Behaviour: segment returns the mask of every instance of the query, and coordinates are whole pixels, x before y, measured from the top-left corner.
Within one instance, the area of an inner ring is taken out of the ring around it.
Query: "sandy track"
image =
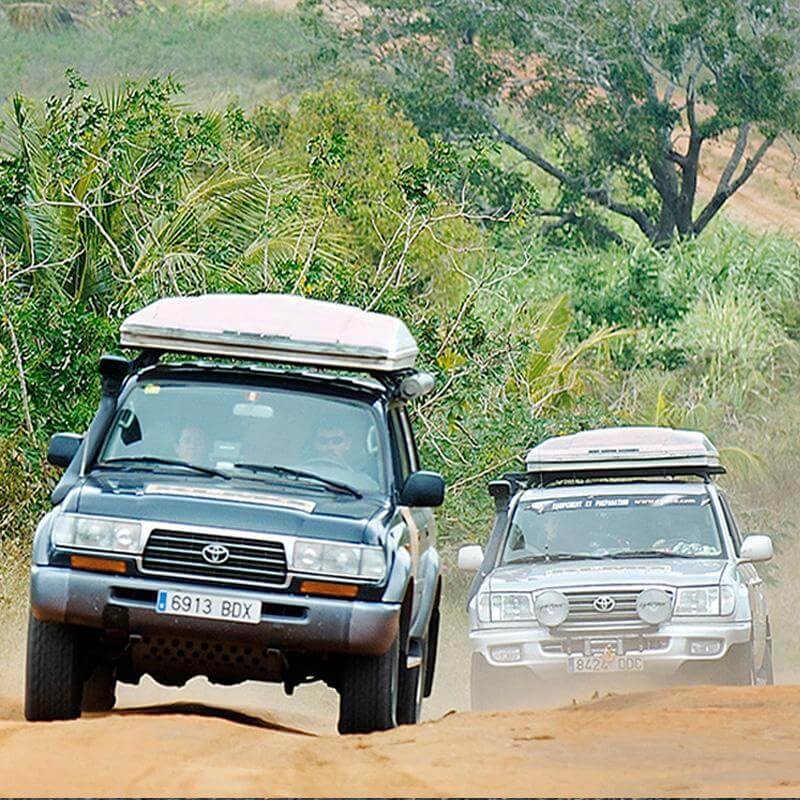
[[[474,715],[458,712],[419,726],[366,736],[340,737],[316,733],[313,723],[300,728],[266,714],[181,703],[127,708],[107,715],[88,716],[76,722],[25,724],[13,704],[0,705],[0,786],[3,794],[22,796],[63,795],[88,796],[288,796],[585,795],[652,795],[800,796],[800,686],[760,688],[692,688],[615,697],[556,710]]]

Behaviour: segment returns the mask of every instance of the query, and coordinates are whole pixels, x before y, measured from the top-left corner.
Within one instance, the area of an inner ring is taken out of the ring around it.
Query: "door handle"
[[[751,587],[755,587],[760,585],[763,584],[763,579],[759,578],[753,578],[747,582],[747,585]]]

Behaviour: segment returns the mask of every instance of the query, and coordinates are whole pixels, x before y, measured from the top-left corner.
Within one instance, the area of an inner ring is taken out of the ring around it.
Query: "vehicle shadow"
[[[303,729],[285,725],[271,719],[228,708],[193,702],[177,702],[135,707],[131,707],[113,710],[109,715],[126,716],[164,716],[175,715],[207,717],[220,719],[241,725],[303,736],[316,737],[315,733]]]

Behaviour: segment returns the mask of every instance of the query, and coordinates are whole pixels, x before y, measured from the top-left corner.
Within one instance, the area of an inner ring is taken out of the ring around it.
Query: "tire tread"
[[[75,719],[81,715],[82,678],[80,671],[78,635],[75,628],[63,624],[39,621],[31,613],[28,629],[25,696],[25,718],[30,721],[43,721]]]

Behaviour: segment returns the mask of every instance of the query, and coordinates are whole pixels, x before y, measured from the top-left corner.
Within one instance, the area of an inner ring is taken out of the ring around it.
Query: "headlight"
[[[535,610],[537,619],[544,625],[548,627],[554,627],[563,623],[567,618],[569,611],[569,602],[566,596],[559,591],[545,591],[537,595],[535,601]]]
[[[678,590],[675,612],[676,616],[711,616],[728,615],[733,612],[735,604],[735,592],[732,586],[724,586],[692,587],[682,588]]]
[[[386,573],[386,559],[382,548],[351,545],[330,544],[325,542],[301,540],[295,543],[292,565],[295,571],[307,573],[311,572],[335,576],[360,578],[379,581]]]
[[[669,619],[671,612],[671,600],[668,594],[660,589],[652,588],[642,591],[639,595],[636,602],[637,612],[640,618],[645,622],[651,625],[658,625]]]
[[[52,541],[55,546],[83,548],[118,552],[137,553],[141,552],[141,541],[142,527],[138,522],[65,514],[59,514],[53,524]]]
[[[535,620],[531,595],[527,593],[495,592],[484,592],[478,596],[478,619],[483,622],[498,622],[531,621]]]

